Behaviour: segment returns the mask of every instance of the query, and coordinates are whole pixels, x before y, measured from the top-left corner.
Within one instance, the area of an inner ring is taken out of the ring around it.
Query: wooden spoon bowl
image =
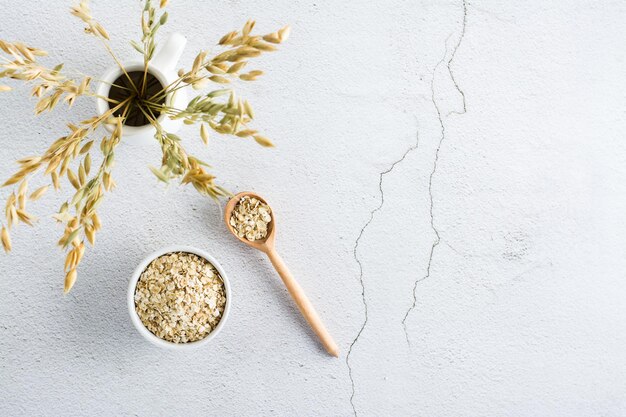
[[[243,237],[244,238],[238,236],[230,223],[231,216],[234,209],[241,199],[246,196],[257,199],[266,204],[268,203],[263,198],[256,194],[251,192],[241,192],[232,197],[225,206],[224,213],[224,221],[229,231],[240,241],[252,247],[265,253],[268,253],[272,250],[274,250],[275,236],[275,226],[276,222],[275,213],[271,212],[272,219],[270,223],[268,223],[267,236],[261,240],[251,241]]]

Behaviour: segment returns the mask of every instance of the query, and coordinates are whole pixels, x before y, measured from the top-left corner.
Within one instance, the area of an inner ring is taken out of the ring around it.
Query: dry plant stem
[[[169,109],[162,107],[164,106],[160,103],[155,102],[147,100],[143,100],[143,103],[146,103],[148,106],[149,107],[157,111],[169,111]]]
[[[138,106],[138,107],[150,122],[157,130],[157,131],[161,129],[161,128],[156,119],[157,119],[149,108],[147,109],[150,111],[151,115],[147,113],[145,109],[141,106]]]
[[[158,94],[149,98],[152,99],[157,99],[157,101],[179,89],[187,86],[187,84],[181,85],[183,79],[191,74],[187,72],[176,79],[162,89]],[[209,59],[208,61],[202,62],[201,67],[205,67],[205,66],[209,65],[210,61]]]
[[[117,100],[111,99],[107,97],[97,94],[86,94],[92,97],[99,98],[104,100],[110,103],[117,104],[121,103]]]
[[[147,75],[148,69],[147,71],[148,65],[148,61],[144,61],[144,71],[143,76],[141,96],[142,96],[146,93],[145,92],[147,81]]]
[[[147,78],[149,59],[146,59],[148,58],[144,56],[144,69],[143,76],[141,96],[142,96],[146,93],[145,92],[147,82]]]
[[[129,111],[129,106],[126,106],[123,111],[122,116],[121,114],[122,123],[125,123],[128,111]]]
[[[179,78],[175,80],[162,89],[161,91],[154,95],[150,97],[148,98],[153,100],[158,101],[164,97],[165,97],[176,90],[180,83],[183,77],[179,77]],[[175,85],[174,89],[170,89],[174,86]]]
[[[118,88],[127,90],[132,91],[130,88],[116,84],[115,83],[97,78],[93,78],[92,80],[93,82],[106,84],[112,86],[114,86]],[[79,71],[64,71],[65,75],[74,74],[72,75],[84,78],[89,76]]]
[[[190,75],[190,71],[180,76],[165,87],[164,87],[158,94],[149,98],[153,99],[157,98],[157,101],[170,94],[178,90],[188,86],[182,80]],[[200,67],[205,67],[212,62],[208,60],[201,63]]]
[[[125,68],[117,58],[111,48],[105,40],[101,40],[103,45],[104,46],[106,50],[113,59],[118,66],[122,71],[130,83],[136,93],[139,94],[137,87],[134,83],[132,79],[127,72]]]
[[[131,97],[128,98],[124,100],[114,107],[110,109],[102,115],[97,118],[97,125],[93,130],[98,127],[101,123],[103,121],[111,117],[114,113],[116,111],[121,107],[131,100]]]

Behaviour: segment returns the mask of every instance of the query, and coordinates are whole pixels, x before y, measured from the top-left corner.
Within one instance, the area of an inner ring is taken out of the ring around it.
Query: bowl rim
[[[144,258],[135,269],[132,275],[128,286],[127,299],[128,308],[131,321],[136,329],[146,340],[159,347],[174,350],[187,350],[194,349],[207,344],[217,336],[224,326],[229,314],[232,295],[229,280],[224,270],[221,266],[210,254],[203,250],[191,246],[181,245],[172,245],[160,249],[151,253]],[[191,253],[203,258],[212,264],[219,273],[224,284],[226,299],[223,313],[219,323],[206,337],[198,341],[183,343],[175,343],[160,338],[151,332],[144,326],[135,309],[135,302],[134,297],[137,283],[142,273],[153,260],[163,255],[177,252],[182,252]]]

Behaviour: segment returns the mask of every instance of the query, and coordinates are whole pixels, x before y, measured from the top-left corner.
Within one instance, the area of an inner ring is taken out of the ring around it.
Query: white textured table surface
[[[117,188],[101,207],[105,227],[82,265],[79,280],[70,295],[62,296],[62,253],[54,246],[60,230],[49,218],[63,198],[50,193],[34,210],[42,219],[35,229],[16,229],[12,256],[0,256],[0,415],[193,415],[409,416],[496,415],[620,416],[626,414],[626,197],[626,48],[626,3],[616,2],[411,1],[173,1],[164,34],[179,30],[190,39],[183,59],[188,66],[196,52],[253,16],[263,31],[291,22],[292,36],[281,52],[262,59],[267,75],[247,91],[259,113],[257,123],[279,146],[271,151],[240,140],[215,137],[205,151],[194,128],[181,131],[188,146],[211,162],[223,185],[234,191],[252,189],[268,197],[279,218],[278,249],[312,299],[342,349],[339,360],[324,355],[265,258],[233,240],[222,226],[219,209],[190,189],[158,186],[146,166],[158,162],[159,149],[126,144],[118,153]],[[214,345],[188,355],[158,350],[141,339],[129,322],[125,299],[128,276],[145,254],[171,243],[196,245],[212,253],[230,274],[234,294],[232,316]],[[98,75],[111,62],[60,2],[0,0],[0,38],[36,44],[77,70]],[[36,119],[24,90],[0,95],[1,178],[7,178],[15,168],[13,160],[41,150],[64,131],[65,110]],[[91,8],[109,30],[122,58],[135,56],[122,40],[138,37],[138,2],[96,1]],[[91,113],[92,103],[84,99],[71,114],[77,120]]]

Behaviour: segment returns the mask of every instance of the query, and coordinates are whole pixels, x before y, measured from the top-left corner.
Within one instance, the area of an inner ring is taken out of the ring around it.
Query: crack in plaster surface
[[[447,68],[451,79],[456,89],[462,98],[462,111],[454,110],[450,111],[447,116],[454,114],[461,115],[466,113],[466,97],[464,91],[460,87],[454,75],[452,68],[452,63],[455,57],[456,53],[462,42],[464,38],[466,29],[467,17],[467,0],[463,0],[463,15],[461,33],[458,41],[453,50],[450,58],[447,63]]]
[[[433,76],[431,82],[431,98],[437,113],[441,129],[439,141],[435,153],[434,163],[429,178],[429,183],[428,187],[430,206],[429,205],[430,222],[431,228],[435,234],[435,239],[431,247],[425,275],[415,281],[412,292],[413,301],[412,304],[403,317],[402,324],[404,330],[406,341],[410,347],[410,341],[406,324],[408,317],[417,304],[416,290],[419,283],[429,277],[435,248],[440,244],[440,235],[438,230],[435,225],[433,211],[433,203],[432,182],[434,175],[436,172],[440,149],[445,137],[445,127],[443,123],[439,107],[436,103],[434,87],[435,72],[441,63],[443,63],[446,56],[438,63],[433,72]]]
[[[392,163],[388,169],[379,173],[379,184],[380,204],[370,212],[370,216],[360,231],[353,248],[353,256],[359,267],[359,280],[361,287],[361,296],[364,308],[364,320],[357,334],[351,343],[346,358],[351,387],[350,403],[355,417],[358,415],[354,402],[355,392],[355,384],[350,359],[353,349],[367,325],[368,319],[368,310],[363,277],[363,265],[357,254],[360,243],[365,231],[372,222],[377,212],[381,210],[384,204],[384,191],[382,185],[384,176],[392,172],[397,165],[404,161],[409,154],[418,148],[419,144],[419,131],[416,136],[416,142],[405,151],[401,158]],[[436,72],[440,65],[444,63],[448,53],[447,44],[445,54],[439,63],[434,68],[431,83],[431,99],[437,113],[441,131],[438,145],[435,152],[433,167],[429,177],[429,185],[428,189],[430,202],[430,221],[431,227],[437,237],[432,245],[428,261],[426,275],[415,281],[413,291],[413,304],[407,311],[402,321],[406,339],[410,346],[410,341],[406,326],[406,321],[411,312],[417,305],[416,290],[419,283],[430,276],[430,270],[435,249],[441,241],[439,232],[435,225],[433,211],[433,204],[432,181],[437,169],[440,149],[445,138],[445,127],[440,109],[436,101],[434,83]],[[466,114],[466,100],[465,95],[457,82],[452,69],[452,63],[465,35],[467,16],[467,1],[463,0],[463,15],[461,33],[446,65],[451,79],[456,89],[461,96],[463,107],[462,111],[454,110],[447,114]]]
[[[402,320],[402,324],[408,346],[412,346],[411,345],[406,322],[409,316],[417,304],[417,297],[416,293],[419,283],[430,277],[432,262],[436,247],[440,244],[441,240],[440,234],[435,224],[434,215],[433,211],[434,207],[433,188],[432,189],[433,178],[436,174],[440,151],[445,138],[446,131],[441,112],[436,100],[435,86],[434,85],[436,72],[440,65],[444,63],[448,52],[446,43],[445,53],[441,61],[434,67],[431,83],[431,100],[436,111],[440,127],[440,135],[436,150],[432,169],[429,177],[428,190],[430,202],[429,212],[431,228],[436,236],[431,246],[425,275],[415,281],[412,293],[413,301]],[[452,68],[452,63],[465,35],[467,19],[467,1],[463,0],[463,15],[461,33],[458,40],[446,64],[450,77],[456,89],[461,96],[463,106],[462,111],[453,110],[447,114],[462,114],[466,113],[466,100],[465,95],[456,80]]]
[[[365,287],[363,279],[363,267],[357,253],[360,242],[366,230],[373,220],[376,213],[381,210],[384,204],[384,193],[382,185],[384,176],[392,172],[397,165],[404,161],[409,154],[418,148],[419,142],[419,130],[416,135],[416,142],[408,148],[404,153],[401,158],[392,163],[389,168],[379,173],[379,189],[380,201],[379,205],[370,212],[369,218],[362,228],[355,242],[353,250],[353,256],[359,267],[359,280],[362,290],[361,295],[364,308],[364,320],[360,329],[350,345],[346,358],[346,364],[348,368],[349,375],[352,390],[350,400],[354,415],[357,416],[357,412],[353,401],[355,394],[355,385],[352,373],[352,368],[349,361],[353,348],[361,335],[367,324],[368,318],[368,309],[365,294]]]

